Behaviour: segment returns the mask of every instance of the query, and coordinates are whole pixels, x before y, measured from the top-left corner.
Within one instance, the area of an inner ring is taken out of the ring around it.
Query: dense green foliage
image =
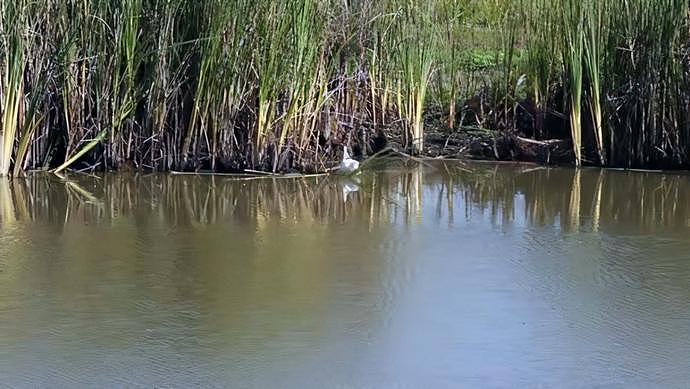
[[[386,133],[417,153],[423,150],[425,114],[432,105],[449,128],[459,128],[463,101],[476,93],[486,94],[492,117],[477,124],[497,130],[513,130],[516,108],[527,98],[538,108],[529,112],[536,124],[550,109],[567,115],[578,161],[592,154],[591,162],[628,166],[659,164],[687,166],[690,142],[687,55],[688,29],[687,0],[565,0],[410,0],[406,1],[264,0],[124,0],[116,2],[107,0],[3,1],[0,13],[0,174],[19,174],[28,169],[82,167],[111,169],[129,165],[151,169],[291,170],[318,171],[337,158],[343,145],[357,145],[366,152],[373,139]],[[548,136],[539,123],[533,137]]]
[[[157,169],[213,168],[218,169],[319,170],[341,150],[337,146],[357,142],[364,145],[384,127],[394,126],[403,136],[406,146],[422,149],[423,131],[422,117],[430,81],[439,61],[437,47],[449,48],[442,40],[459,41],[462,28],[467,27],[466,12],[481,23],[492,23],[489,9],[474,1],[428,1],[388,2],[312,0],[270,1],[229,0],[195,1],[171,0],[100,0],[36,1],[20,0],[3,2],[0,18],[2,137],[0,152],[0,174],[17,173],[30,168],[65,168],[77,165],[109,169],[132,163],[139,167]],[[453,27],[442,32],[436,27],[442,17]]]
[[[540,106],[547,106],[554,90],[563,89],[578,164],[581,150],[589,151],[591,162],[618,166],[635,167],[657,166],[666,167],[688,167],[690,160],[690,123],[688,119],[690,92],[688,45],[690,41],[687,0],[527,0],[518,17],[528,21],[524,34],[526,41],[526,57],[522,71],[526,73],[531,84],[529,96]]]

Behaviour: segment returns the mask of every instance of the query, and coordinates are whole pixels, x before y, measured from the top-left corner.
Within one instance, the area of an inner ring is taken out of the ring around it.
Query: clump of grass
[[[576,0],[567,0],[562,10],[565,29],[564,34],[565,38],[564,51],[565,77],[568,86],[570,98],[570,127],[576,166],[581,165],[582,159],[582,119],[581,115],[582,105],[583,77],[583,65],[582,60],[584,51],[583,20],[584,7],[580,1]]]
[[[398,48],[396,55],[399,66],[398,93],[399,108],[402,117],[406,119],[406,125],[412,150],[417,153],[422,152],[424,147],[424,129],[423,116],[429,83],[434,62],[432,45],[433,41],[430,2],[422,1],[408,1],[405,6],[399,9],[397,17],[401,19],[397,26]]]
[[[457,61],[457,51],[443,52],[439,47],[460,42],[462,24],[471,18],[486,28],[493,18],[494,2],[432,1],[353,3],[329,0],[251,1],[214,0],[206,2],[187,2],[179,0],[128,0],[116,3],[99,0],[91,2],[4,2],[1,16],[3,143],[0,174],[19,173],[26,168],[70,168],[115,169],[126,165],[150,169],[209,169],[317,170],[338,156],[334,151],[344,143],[362,143],[366,151],[368,141],[389,126],[402,132],[405,145],[417,153],[423,150],[425,112],[432,74],[437,71],[454,79],[444,106],[454,111],[464,64]],[[453,26],[438,44],[437,23]]]
[[[234,0],[187,1],[179,0],[145,0],[67,2],[22,0],[2,3],[0,14],[0,107],[1,111],[0,174],[21,174],[25,169],[46,168],[115,169],[126,166],[155,170],[176,169],[303,171],[323,170],[338,157],[343,145],[359,145],[365,154],[376,137],[386,133],[414,152],[424,152],[424,115],[441,107],[447,127],[456,128],[457,111],[464,99],[479,91],[493,90],[491,111],[497,129],[514,129],[515,104],[527,92],[537,107],[537,137],[545,136],[544,111],[567,111],[577,160],[622,166],[690,166],[689,80],[687,76],[688,0],[614,0],[610,2],[539,0],[459,0],[352,2],[329,0]]]
[[[584,148],[597,157],[592,163],[631,167],[651,166],[664,167],[688,166],[688,119],[687,115],[688,81],[684,74],[686,68],[685,47],[690,37],[688,30],[688,2],[684,0],[618,0],[610,2],[580,1],[530,0],[524,7],[528,28],[526,51],[529,66],[525,70],[531,82],[535,99],[541,104],[547,104],[554,90],[562,89],[569,102],[568,111],[576,165],[582,158],[580,151]],[[563,59],[561,69],[558,61],[553,61],[554,53],[560,53]],[[554,41],[554,36],[565,37],[561,42]],[[591,139],[588,145],[584,139]]]
[[[2,49],[4,53],[2,77],[2,83],[0,87],[0,96],[2,96],[2,124],[0,136],[0,175],[8,175],[13,157],[14,144],[18,133],[21,119],[20,114],[22,103],[24,85],[23,80],[23,75],[25,67],[24,48],[24,33],[22,29],[25,25],[25,16],[23,10],[24,2],[7,2],[2,5],[3,34]],[[8,23],[13,20],[20,23]]]
[[[604,32],[604,21],[606,2],[590,1],[585,3],[586,7],[582,16],[584,33],[583,42],[585,59],[584,64],[589,81],[588,99],[587,100],[595,141],[597,154],[601,165],[605,165],[606,163],[603,127],[603,117],[601,96],[601,78],[602,74],[604,41],[602,40]]]

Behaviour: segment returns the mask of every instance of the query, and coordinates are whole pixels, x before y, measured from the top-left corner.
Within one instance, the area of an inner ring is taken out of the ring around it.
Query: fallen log
[[[574,159],[574,154],[572,150],[572,142],[568,140],[555,139],[551,140],[536,140],[515,136],[514,141],[514,145],[516,156],[519,160],[530,161],[546,164],[563,163],[571,163]]]

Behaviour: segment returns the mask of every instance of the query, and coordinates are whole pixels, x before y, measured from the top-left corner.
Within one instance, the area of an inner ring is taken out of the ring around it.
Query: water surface
[[[288,388],[483,387],[688,387],[690,380],[690,179],[687,175],[541,168],[527,166],[455,163],[383,168],[355,179],[334,178],[234,180],[227,177],[150,175],[71,176],[68,180],[39,176],[0,184],[0,387],[284,387]]]

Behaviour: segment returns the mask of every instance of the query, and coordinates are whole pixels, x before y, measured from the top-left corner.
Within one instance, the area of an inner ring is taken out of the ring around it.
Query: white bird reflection
[[[343,152],[343,159],[339,167],[339,172],[346,174],[352,174],[356,172],[359,168],[360,164],[357,160],[352,159],[348,151],[347,145],[345,146]]]
[[[346,203],[348,199],[348,195],[354,192],[358,192],[360,189],[360,185],[359,187],[360,182],[359,179],[352,178],[350,179],[344,179],[342,182],[343,187],[342,185],[343,199]]]

